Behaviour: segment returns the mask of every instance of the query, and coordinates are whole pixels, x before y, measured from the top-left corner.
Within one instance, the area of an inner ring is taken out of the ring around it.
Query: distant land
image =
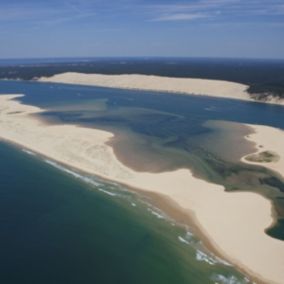
[[[284,99],[284,60],[242,59],[183,58],[140,58],[59,58],[37,59],[10,59],[0,60],[0,79],[15,79],[32,80],[41,77],[47,77],[66,72],[74,72],[90,74],[134,74],[155,75],[182,78],[194,78],[220,80],[230,81],[248,85],[247,91],[250,95],[252,99],[263,101],[270,100],[271,96],[275,99]]]

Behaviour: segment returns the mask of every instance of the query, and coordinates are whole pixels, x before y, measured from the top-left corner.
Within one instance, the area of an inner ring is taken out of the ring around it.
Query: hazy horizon
[[[143,59],[147,60],[156,59],[162,59],[191,60],[210,60],[214,61],[215,60],[236,60],[269,61],[284,61],[284,58],[276,58],[262,57],[264,58],[256,57],[233,57],[227,56],[229,57],[224,57],[196,56],[195,57],[191,56],[154,56],[156,55],[148,56],[139,55],[137,56],[118,56],[115,55],[111,56],[87,56],[89,57],[83,56],[65,56],[67,57],[62,56],[30,57],[13,57],[1,58],[0,56],[0,61],[7,61],[12,60],[10,61],[23,60],[78,60],[86,60],[86,61],[90,60],[119,59]]]

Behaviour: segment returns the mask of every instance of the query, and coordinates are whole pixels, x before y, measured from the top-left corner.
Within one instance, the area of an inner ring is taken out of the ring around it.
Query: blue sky
[[[169,0],[47,0],[0,0],[0,58],[30,57],[117,56],[163,56],[210,57],[284,58],[284,0],[183,0],[179,1]]]

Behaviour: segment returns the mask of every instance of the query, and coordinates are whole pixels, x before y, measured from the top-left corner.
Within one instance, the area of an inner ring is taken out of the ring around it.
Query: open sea
[[[195,284],[218,283],[242,284],[252,282],[234,267],[206,251],[200,239],[191,232],[190,228],[179,226],[163,212],[153,206],[150,199],[130,191],[123,186],[65,168],[26,150],[0,142],[0,283],[10,284],[19,283],[57,283],[112,283]],[[248,166],[237,162],[239,156],[250,151],[252,145],[244,143],[235,153],[235,159],[230,159],[221,153],[220,148],[226,153],[233,150],[231,145],[217,145],[229,132],[232,142],[243,129],[232,128],[228,121],[269,125],[284,129],[284,108],[279,106],[212,98],[120,90],[104,88],[16,81],[0,81],[0,94],[26,94],[20,100],[24,103],[38,106],[47,110],[41,117],[52,123],[72,123],[114,131],[120,139],[111,141],[117,155],[138,170],[164,171],[187,166],[197,175],[225,186],[227,190],[255,190],[256,184],[260,193],[272,199],[279,210],[278,223],[269,233],[275,238],[284,239],[283,181],[272,173],[259,167]],[[208,137],[216,142],[214,148],[208,144]],[[233,181],[229,178],[232,171],[238,177]],[[141,145],[132,141],[143,141]]]

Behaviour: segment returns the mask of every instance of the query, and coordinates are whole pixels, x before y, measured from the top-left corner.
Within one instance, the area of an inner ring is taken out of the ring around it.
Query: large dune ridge
[[[284,242],[270,237],[263,231],[273,223],[273,207],[271,201],[255,193],[247,192],[225,192],[224,187],[194,177],[189,169],[181,169],[169,172],[157,173],[136,172],[122,164],[116,157],[112,148],[107,143],[114,135],[105,131],[72,125],[49,125],[32,114],[39,114],[44,110],[37,107],[23,104],[15,100],[19,95],[0,95],[0,139],[16,144],[21,147],[38,153],[55,161],[85,172],[98,175],[139,189],[166,197],[177,209],[188,215],[190,220],[194,220],[202,233],[214,248],[226,259],[257,279],[267,283],[284,283]],[[277,138],[284,142],[284,133]],[[259,127],[257,132],[261,133],[264,128]],[[281,159],[284,157],[281,151]]]
[[[163,92],[167,92],[194,95],[202,95],[222,98],[243,100],[248,101],[256,101],[255,99],[251,98],[247,90],[250,87],[247,85],[228,81],[204,79],[182,78],[167,77],[152,75],[130,74],[111,75],[97,74],[88,74],[72,72],[67,72],[65,73],[57,74],[50,77],[43,77],[36,79],[42,82],[65,83],[83,85],[87,85],[103,87],[129,89]],[[274,104],[284,104],[284,100],[278,100],[270,96],[264,101],[257,101],[262,102]]]

